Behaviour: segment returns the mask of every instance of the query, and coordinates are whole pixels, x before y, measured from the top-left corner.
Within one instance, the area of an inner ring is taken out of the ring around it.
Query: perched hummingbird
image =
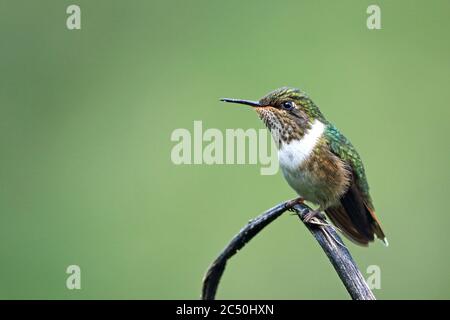
[[[323,210],[333,223],[351,240],[360,245],[365,245],[374,240],[374,234],[387,245],[387,240],[376,216],[371,198],[363,164],[358,153],[348,139],[331,123],[325,118],[319,109],[305,93],[295,88],[284,87],[271,92],[258,101],[224,98],[220,101],[247,105],[254,107],[259,116],[270,131],[278,149],[279,164],[286,180],[302,199],[318,205],[318,209],[310,213],[305,219],[309,221]]]

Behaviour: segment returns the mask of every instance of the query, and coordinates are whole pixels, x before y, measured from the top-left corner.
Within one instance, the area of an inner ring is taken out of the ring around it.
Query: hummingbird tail
[[[376,215],[374,210],[369,206],[365,203],[364,205],[366,209],[370,214],[371,223],[373,230],[377,237],[377,238],[381,240],[386,247],[388,247],[389,243],[382,229],[379,221]]]
[[[373,236],[371,238],[359,232],[348,216],[343,206],[339,205],[338,206],[334,206],[327,209],[325,211],[327,215],[335,226],[340,229],[345,236],[350,240],[355,243],[362,246],[367,246],[369,243],[369,241],[373,241]]]
[[[367,246],[369,242],[374,241],[375,235],[387,245],[387,240],[373,209],[364,199],[355,184],[352,184],[346,194],[343,195],[338,204],[328,208],[325,211],[332,222],[351,240],[357,244],[364,246]]]

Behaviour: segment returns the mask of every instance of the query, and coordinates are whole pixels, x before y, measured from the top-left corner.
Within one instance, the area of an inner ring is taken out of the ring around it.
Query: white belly
[[[282,144],[278,152],[279,163],[285,178],[291,187],[301,196],[312,201],[314,201],[313,193],[315,188],[308,172],[302,172],[300,169],[301,165],[308,159],[317,144],[325,129],[325,124],[318,120],[315,120],[312,125],[311,129],[303,136],[301,140],[293,140],[288,144]]]

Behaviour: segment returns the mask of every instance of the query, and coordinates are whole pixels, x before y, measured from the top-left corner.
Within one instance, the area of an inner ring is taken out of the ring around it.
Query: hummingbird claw
[[[320,210],[313,210],[315,211],[310,211],[304,215],[303,220],[305,223],[309,223],[318,224],[312,221],[315,218],[325,219],[324,215],[322,214]]]
[[[303,204],[304,202],[304,198],[300,197],[297,198],[290,201],[286,204],[287,210],[291,212],[296,213],[295,209],[293,207],[297,204]]]

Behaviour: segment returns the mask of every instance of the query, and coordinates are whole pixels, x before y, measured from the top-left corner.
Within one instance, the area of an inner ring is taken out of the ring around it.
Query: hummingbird
[[[357,151],[351,143],[332,123],[327,120],[317,106],[306,93],[296,88],[284,87],[267,94],[258,101],[225,98],[219,99],[225,102],[241,104],[253,107],[270,132],[277,146],[279,163],[282,172],[289,185],[300,197],[300,201],[307,201],[319,207],[306,215],[304,221],[309,222],[324,211],[334,225],[349,239],[359,245],[366,246],[377,237],[387,246],[388,242],[377,218],[371,197],[363,163]]]

